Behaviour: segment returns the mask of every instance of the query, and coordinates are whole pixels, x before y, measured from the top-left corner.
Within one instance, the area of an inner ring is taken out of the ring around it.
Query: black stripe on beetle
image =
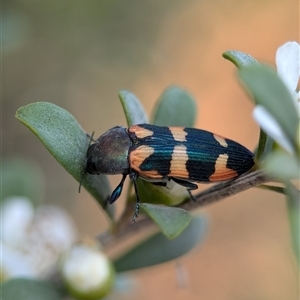
[[[88,148],[86,167],[82,176],[86,173],[93,174],[105,174],[110,175],[119,174],[123,175],[121,182],[113,192],[109,201],[111,203],[115,202],[121,194],[125,179],[128,175],[133,182],[136,194],[137,202],[133,222],[138,215],[139,207],[139,197],[136,182],[137,178],[165,186],[167,181],[172,180],[190,190],[198,188],[195,182],[204,183],[223,181],[233,179],[250,170],[254,164],[253,153],[239,143],[204,130],[180,127],[164,127],[147,124],[138,124],[128,128],[120,127],[114,127],[103,134]]]

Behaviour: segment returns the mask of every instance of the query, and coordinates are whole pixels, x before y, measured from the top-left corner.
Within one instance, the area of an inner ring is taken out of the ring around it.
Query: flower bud
[[[77,299],[102,299],[111,289],[114,282],[114,270],[112,265],[108,258],[98,248],[85,244],[76,244],[66,252],[62,260],[61,273],[67,289],[71,295]]]

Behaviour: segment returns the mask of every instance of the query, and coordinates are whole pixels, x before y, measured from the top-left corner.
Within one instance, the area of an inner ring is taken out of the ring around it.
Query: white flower
[[[70,293],[71,294],[78,298],[87,299],[100,299],[106,295],[112,288],[114,281],[114,271],[110,262],[106,255],[99,250],[95,245],[81,244],[77,244],[66,252],[62,260],[61,270],[62,276]]]
[[[47,205],[40,205],[35,211],[29,199],[22,197],[14,197],[4,200],[2,207],[2,217],[1,244],[2,251],[1,264],[5,280],[12,277],[21,277],[41,278],[49,276],[56,265],[61,254],[64,251],[75,241],[76,237],[75,227],[70,217],[60,207]]]
[[[253,112],[253,116],[255,120],[261,127],[272,139],[280,144],[282,148],[291,153],[293,152],[293,147],[291,143],[287,138],[281,127],[279,125],[275,119],[263,106],[259,105],[258,105],[254,108]]]
[[[296,91],[299,81],[300,73],[300,45],[296,42],[288,42],[283,45],[277,49],[276,56],[276,63],[278,76],[282,79],[289,91],[294,101],[299,115],[300,112],[299,92]]]
[[[300,111],[299,92],[296,90],[299,82],[300,74],[300,45],[296,42],[288,42],[278,48],[276,55],[276,59],[277,71],[278,75],[282,80],[285,84],[291,95],[293,99],[295,104],[295,108],[300,116]],[[291,153],[293,152],[293,147],[290,141],[286,136],[282,129],[278,123],[270,113],[261,105],[257,105],[253,111],[253,116],[255,120],[266,133],[286,150]]]
[[[27,234],[27,230],[28,230],[31,224],[32,220],[34,216],[34,209],[31,203],[28,198],[24,197],[11,197],[5,199],[1,208],[2,210],[1,218],[2,222],[2,229],[0,233],[1,239],[3,242],[12,247],[18,247],[23,241]]]

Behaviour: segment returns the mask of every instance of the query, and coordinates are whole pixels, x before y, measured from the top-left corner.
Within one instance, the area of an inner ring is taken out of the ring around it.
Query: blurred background
[[[190,91],[197,101],[198,115],[196,127],[215,132],[237,141],[251,149],[255,148],[259,131],[251,116],[252,103],[236,78],[234,65],[222,58],[222,52],[232,49],[247,52],[257,59],[274,65],[276,49],[286,41],[299,39],[299,0],[252,1],[222,0],[203,1],[189,0],[159,1],[155,0],[89,1],[70,0],[60,1],[15,0],[2,2],[3,45],[2,50],[2,154],[3,164],[18,157],[37,167],[46,184],[40,196],[47,202],[59,204],[68,210],[75,219],[80,234],[94,236],[107,228],[107,220],[90,195],[83,191],[78,195],[78,183],[60,166],[31,132],[15,119],[15,112],[20,107],[36,101],[48,101],[56,104],[71,112],[87,132],[95,131],[96,137],[115,125],[127,125],[117,94],[122,88],[131,91],[140,99],[149,115],[152,110],[156,100],[167,86],[176,84]],[[202,209],[210,218],[210,226],[207,238],[203,245],[179,260],[180,268],[187,278],[183,288],[178,281],[178,264],[173,262],[131,273],[138,281],[128,299],[180,299],[281,300],[298,299],[299,280],[292,251],[284,197],[270,192],[253,189]],[[119,176],[111,177],[113,187],[119,182]],[[120,212],[124,204],[121,198],[116,205]]]

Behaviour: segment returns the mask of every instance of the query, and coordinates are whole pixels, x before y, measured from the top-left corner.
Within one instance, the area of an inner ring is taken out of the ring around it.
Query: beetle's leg
[[[154,185],[163,187],[167,187],[167,183],[165,182],[150,182]]]
[[[187,189],[187,191],[189,195],[191,200],[195,202],[196,200],[192,193],[191,194],[191,190],[189,189]]]
[[[171,179],[178,184],[185,187],[190,190],[194,190],[199,188],[198,187],[197,184],[193,183],[189,181],[184,180],[175,178],[172,177]]]
[[[121,195],[124,183],[125,180],[127,176],[127,174],[123,174],[123,176],[120,183],[119,184],[112,193],[109,200],[110,204],[114,203],[120,196]]]
[[[192,190],[198,189],[198,188],[197,184],[187,181],[175,178],[172,177],[172,180],[178,184],[182,186],[186,187],[188,193],[192,201],[196,201],[196,200],[192,194],[191,191]]]
[[[132,222],[135,222],[135,219],[138,217],[139,213],[140,206],[140,202],[137,186],[136,181],[138,177],[137,173],[133,172],[132,171],[129,175],[131,180],[132,180],[133,183],[136,196],[136,203],[135,210],[134,214],[132,218]]]

